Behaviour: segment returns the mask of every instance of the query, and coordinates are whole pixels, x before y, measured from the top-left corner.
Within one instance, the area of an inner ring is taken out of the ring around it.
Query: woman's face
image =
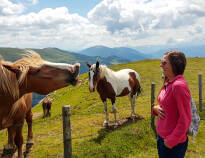
[[[171,64],[168,59],[168,55],[164,55],[161,62],[160,67],[162,68],[162,72],[164,76],[168,78],[168,80],[172,80],[175,76],[173,72]]]

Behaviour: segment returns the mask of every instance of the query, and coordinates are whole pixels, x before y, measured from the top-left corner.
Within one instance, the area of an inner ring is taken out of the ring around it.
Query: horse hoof
[[[118,126],[119,125],[116,121],[114,124],[114,126]]]
[[[109,128],[108,124],[109,123],[103,123],[103,127],[107,128],[108,126]]]
[[[27,142],[26,145],[26,149],[30,149],[34,144],[33,142]]]
[[[12,148],[8,149],[4,148],[3,151],[3,152],[2,156],[11,155],[12,155],[16,152],[16,148]]]
[[[130,118],[127,118],[133,120],[139,120],[144,118],[139,115],[131,115]]]

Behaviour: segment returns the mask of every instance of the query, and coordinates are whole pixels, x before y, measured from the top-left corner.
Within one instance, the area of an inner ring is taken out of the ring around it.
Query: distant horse
[[[22,148],[23,141],[22,130],[23,125],[25,117],[26,109],[25,100],[21,97],[27,93],[34,92],[45,95],[53,91],[66,86],[71,85],[75,86],[79,81],[78,76],[80,65],[79,63],[73,65],[62,63],[54,63],[43,60],[40,55],[33,51],[27,49],[27,57],[24,57],[14,63],[3,61],[3,59],[0,59],[0,130],[3,129],[8,128],[15,131],[14,142],[17,147],[18,151],[18,156],[19,158],[23,157]]]
[[[19,104],[21,104],[19,109],[21,109],[20,115],[24,115],[25,118],[28,126],[27,142],[26,144],[27,148],[31,147],[33,145],[33,141],[32,122],[32,110],[31,112],[32,106],[32,99],[33,93],[27,93],[19,99]],[[9,127],[8,128],[8,143],[4,148],[4,154],[13,154],[11,153],[15,152],[15,145],[14,140],[15,136],[16,128],[15,126],[11,126]]]
[[[48,117],[52,116],[51,115],[50,111],[51,109],[52,99],[48,96],[46,96],[43,100],[42,102],[43,112],[44,113],[43,118]]]
[[[113,108],[114,116],[114,125],[118,125],[117,119],[116,116],[116,105],[115,103],[116,97],[120,97],[122,96],[129,95],[129,97],[131,104],[131,117],[135,117],[136,116],[134,111],[136,95],[140,94],[141,90],[140,84],[140,80],[139,76],[137,72],[131,69],[123,69],[117,72],[113,71],[106,66],[104,65],[99,65],[99,62],[96,62],[96,64],[91,65],[87,63],[87,66],[90,68],[88,73],[89,77],[89,88],[90,92],[94,92],[96,87],[104,106],[105,110],[106,118],[104,122],[104,126],[108,126],[109,118],[107,108],[107,103],[106,101],[108,97],[111,100]]]

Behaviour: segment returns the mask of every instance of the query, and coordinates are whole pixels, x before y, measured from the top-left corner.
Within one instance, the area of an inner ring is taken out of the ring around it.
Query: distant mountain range
[[[177,45],[171,46],[165,45],[167,46],[141,46],[134,48],[137,50],[141,52],[143,52],[143,54],[149,55],[149,58],[162,58],[163,54],[169,50],[176,50],[181,51],[185,53],[186,57],[205,57],[205,45],[200,45],[196,46],[190,45]]]
[[[100,46],[93,46],[95,47],[91,47],[78,52],[77,53],[89,56],[95,56],[106,57],[115,56],[120,58],[125,59],[129,61],[135,61],[142,60],[148,58],[148,56],[144,54],[143,54],[138,51],[134,49],[124,47],[108,48],[110,47]]]

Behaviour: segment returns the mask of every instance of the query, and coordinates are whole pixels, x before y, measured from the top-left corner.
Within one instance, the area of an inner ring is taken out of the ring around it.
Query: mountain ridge
[[[148,57],[148,56],[134,49],[125,47],[119,47],[111,48],[104,46],[99,45],[91,47],[90,47],[86,49],[82,50],[77,53],[82,54],[90,56],[98,56],[105,57],[114,56],[112,55],[131,61],[137,61],[145,59],[149,58]]]

